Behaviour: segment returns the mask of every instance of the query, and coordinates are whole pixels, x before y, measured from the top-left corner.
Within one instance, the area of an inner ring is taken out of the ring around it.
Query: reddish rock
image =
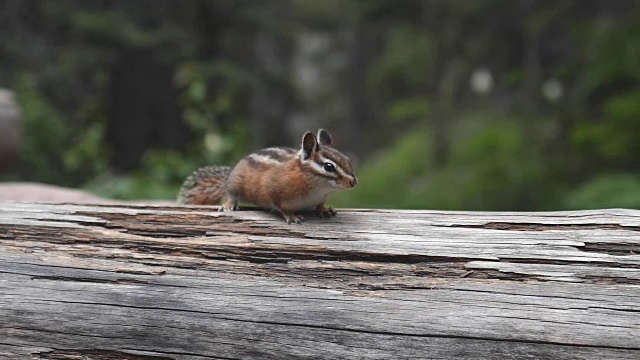
[[[16,161],[21,143],[21,123],[20,112],[18,107],[14,100],[13,92],[0,88],[0,172],[6,170]]]
[[[46,184],[34,183],[0,183],[0,201],[42,202],[49,203],[78,203],[91,204],[112,203],[113,201],[93,195],[84,191]]]

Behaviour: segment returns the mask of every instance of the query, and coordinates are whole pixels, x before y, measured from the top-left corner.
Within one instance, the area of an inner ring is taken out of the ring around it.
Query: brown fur
[[[268,148],[247,156],[238,162],[232,170],[227,167],[206,167],[198,170],[186,180],[179,194],[179,201],[188,204],[219,204],[224,198],[228,199],[221,210],[228,211],[235,210],[238,202],[251,203],[261,207],[274,209],[280,211],[288,222],[300,222],[300,218],[293,213],[304,208],[314,209],[324,218],[336,215],[335,210],[323,206],[327,197],[332,192],[352,188],[357,182],[348,158],[332,147],[329,134],[322,130],[320,132],[322,143],[318,143],[317,137],[311,133],[306,133],[303,138],[302,148],[300,152],[290,148]],[[322,158],[334,162],[338,170],[334,171],[325,170]]]
[[[295,157],[284,166],[287,181],[283,181],[283,178],[281,174],[274,173],[270,174],[271,180],[276,182],[277,184],[270,192],[271,200],[276,207],[283,208],[283,202],[289,199],[301,198],[308,195],[312,188],[307,173],[302,170],[299,157]],[[289,209],[293,211],[297,209]]]
[[[251,203],[262,207],[271,208],[280,208],[283,200],[286,199],[302,197],[307,195],[311,187],[308,181],[307,176],[302,170],[300,166],[300,159],[293,154],[289,161],[267,166],[253,166],[247,158],[240,161],[233,170],[230,175],[227,183],[227,187],[230,197],[234,198],[238,201]]]

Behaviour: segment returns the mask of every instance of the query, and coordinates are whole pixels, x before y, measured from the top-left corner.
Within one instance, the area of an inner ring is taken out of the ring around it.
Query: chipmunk
[[[206,205],[219,204],[224,198],[226,202],[220,207],[218,211],[235,211],[239,202],[251,203],[261,207],[278,211],[288,223],[300,223],[305,218],[295,215],[295,211],[313,208],[320,217],[336,216],[336,211],[330,207],[325,207],[325,201],[331,193],[352,188],[359,182],[353,171],[349,158],[333,147],[331,137],[325,129],[319,129],[317,135],[307,131],[303,136],[300,150],[282,147],[273,147],[264,149],[243,158],[232,168],[225,166],[208,166],[198,169],[186,179],[179,192],[178,201],[185,204]]]

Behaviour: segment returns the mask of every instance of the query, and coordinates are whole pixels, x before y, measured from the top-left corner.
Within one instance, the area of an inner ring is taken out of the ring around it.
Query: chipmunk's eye
[[[325,171],[330,172],[336,172],[336,169],[334,165],[328,162],[326,163],[324,163],[323,167]]]

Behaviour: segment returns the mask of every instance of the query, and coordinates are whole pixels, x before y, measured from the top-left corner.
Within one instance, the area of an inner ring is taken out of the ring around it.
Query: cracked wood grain
[[[336,219],[322,220],[313,218],[301,225],[286,225],[275,215],[256,210],[222,214],[206,207],[0,203],[0,358],[17,359],[315,359],[484,358],[495,359],[548,358],[586,359],[597,358],[638,359],[640,350],[640,211],[617,209],[574,212],[510,213],[372,210],[342,210]]]

